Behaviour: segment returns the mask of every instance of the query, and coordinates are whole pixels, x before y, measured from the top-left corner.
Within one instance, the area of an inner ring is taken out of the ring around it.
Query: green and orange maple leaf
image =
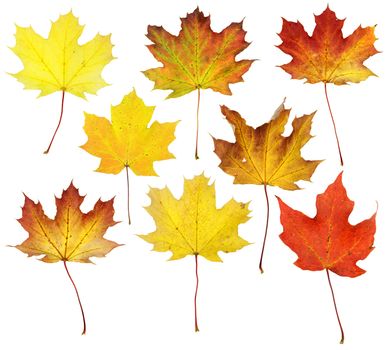
[[[163,66],[144,71],[146,77],[155,82],[155,89],[172,90],[167,98],[179,97],[196,90],[198,91],[197,112],[196,159],[198,155],[197,146],[198,132],[198,116],[200,101],[200,90],[208,88],[226,95],[231,95],[229,84],[243,81],[242,75],[248,71],[253,61],[244,59],[236,62],[235,57],[250,45],[245,40],[246,33],[242,27],[242,23],[233,23],[218,33],[212,31],[210,23],[210,16],[206,16],[197,8],[194,12],[181,19],[181,30],[178,36],[172,35],[162,27],[149,25],[147,37],[154,43],[147,46],[153,55]]]

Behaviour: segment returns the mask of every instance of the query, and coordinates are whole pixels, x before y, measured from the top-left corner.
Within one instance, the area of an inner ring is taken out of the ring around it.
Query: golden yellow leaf
[[[281,105],[275,113],[271,121],[255,129],[247,125],[238,112],[230,110],[223,105],[221,109],[227,120],[234,126],[236,139],[235,143],[215,139],[215,151],[221,160],[220,167],[227,173],[234,176],[236,184],[262,184],[280,187],[287,190],[295,190],[300,188],[295,182],[301,180],[309,180],[315,169],[321,161],[314,161],[304,160],[301,155],[301,149],[309,140],[312,136],[310,135],[311,125],[314,114],[304,116],[300,118],[295,118],[292,124],[293,130],[289,137],[282,136],[289,117],[290,111]]]
[[[83,26],[79,25],[78,20],[70,11],[68,14],[60,16],[52,25],[48,38],[44,38],[35,32],[31,27],[25,28],[17,26],[16,37],[16,45],[12,50],[21,60],[24,66],[23,70],[13,75],[28,89],[36,89],[41,91],[40,96],[48,95],[56,91],[65,91],[83,98],[85,92],[94,94],[101,88],[107,85],[100,75],[104,66],[112,60],[112,45],[110,41],[110,35],[103,36],[99,34],[87,43],[79,46],[78,42],[83,30]]]
[[[105,173],[116,174],[122,171],[125,167],[129,167],[136,175],[148,176],[157,175],[153,169],[153,162],[174,157],[168,150],[168,146],[174,139],[174,132],[177,122],[160,124],[156,121],[148,127],[150,121],[155,107],[151,106],[146,106],[143,101],[139,98],[134,90],[125,97],[119,105],[111,107],[111,123],[108,119],[85,113],[85,124],[84,129],[88,137],[88,141],[81,147],[89,153],[102,159],[97,171]]]
[[[232,199],[221,208],[217,210],[214,185],[208,185],[208,180],[205,176],[201,175],[191,180],[186,180],[183,195],[178,201],[168,189],[151,189],[149,195],[152,202],[146,209],[156,222],[156,231],[147,235],[140,235],[141,238],[154,245],[154,250],[161,252],[171,251],[173,253],[171,260],[179,259],[189,255],[200,255],[211,261],[220,262],[219,251],[234,252],[249,244],[247,241],[238,236],[238,225],[247,222],[249,211],[246,204],[239,203]]]

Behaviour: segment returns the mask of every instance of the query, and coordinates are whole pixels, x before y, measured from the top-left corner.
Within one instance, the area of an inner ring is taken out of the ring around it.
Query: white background
[[[1,206],[0,263],[0,349],[21,349],[117,349],[186,349],[343,349],[325,272],[302,271],[292,264],[297,256],[278,239],[281,229],[275,193],[292,206],[310,215],[315,215],[315,196],[326,188],[341,170],[332,129],[321,84],[312,85],[293,80],[277,66],[291,59],[274,46],[280,44],[281,17],[291,20],[300,20],[311,33],[314,25],[313,13],[320,14],[327,5],[326,1],[292,0],[257,1],[179,0],[104,1],[86,0],[13,0],[0,3],[0,141],[1,165],[0,200]],[[343,181],[356,206],[349,220],[354,223],[369,217],[379,204],[375,249],[366,260],[358,263],[369,272],[355,279],[331,275],[346,336],[345,349],[384,349],[386,322],[386,263],[384,166],[386,70],[384,54],[379,54],[365,62],[378,76],[356,85],[330,88],[330,98],[340,136],[345,164]],[[250,46],[238,58],[258,59],[244,76],[245,82],[232,85],[233,96],[226,96],[207,90],[202,93],[200,148],[201,160],[193,160],[196,92],[177,99],[165,100],[167,91],[152,91],[153,84],[140,72],[159,65],[145,47],[149,42],[145,36],[148,24],[162,25],[169,31],[177,35],[181,18],[198,6],[207,14],[211,14],[213,30],[220,31],[231,22],[245,19],[244,26]],[[167,262],[169,254],[152,252],[150,245],[134,235],[154,231],[154,223],[143,207],[150,203],[146,194],[149,185],[161,187],[166,183],[177,197],[182,193],[183,176],[190,177],[203,171],[216,182],[219,207],[233,196],[238,200],[251,201],[252,219],[240,228],[240,235],[254,244],[232,254],[221,254],[225,263],[213,263],[200,258],[199,321],[201,332],[194,333],[193,302],[195,282],[193,257]],[[239,111],[254,127],[268,121],[285,96],[293,117],[317,110],[312,131],[315,136],[302,151],[306,159],[326,159],[317,169],[310,183],[300,183],[304,190],[291,192],[269,187],[272,212],[265,261],[265,275],[258,272],[258,259],[263,236],[266,211],[262,187],[245,185],[232,186],[232,178],[220,171],[209,133],[232,141],[232,132],[220,113],[219,105],[224,104]],[[43,155],[58,120],[60,105],[60,93],[37,99],[38,92],[27,90],[6,72],[16,72],[22,68],[21,63],[8,47],[14,45],[15,24],[32,27],[39,33],[47,35],[51,22],[71,9],[86,27],[81,42],[91,39],[98,31],[104,34],[112,33],[115,60],[103,71],[103,76],[110,85],[85,101],[70,95],[66,97],[63,123],[49,155]],[[22,191],[35,201],[40,200],[49,216],[55,215],[54,194],[59,196],[72,180],[86,197],[82,210],[89,211],[100,196],[105,200],[115,196],[115,219],[123,222],[108,231],[107,237],[125,245],[116,249],[103,259],[95,259],[95,264],[68,264],[82,297],[88,324],[87,336],[81,336],[81,318],[74,292],[61,263],[47,264],[7,246],[21,243],[28,235],[15,220],[21,216]],[[83,111],[109,117],[111,104],[117,104],[134,87],[148,105],[158,105],[153,118],[162,121],[181,120],[176,133],[177,138],[169,148],[177,158],[154,165],[161,178],[131,176],[133,225],[129,227],[126,218],[126,190],[124,173],[115,176],[93,172],[100,161],[79,148],[85,141]],[[357,1],[330,0],[329,4],[340,18],[347,18],[343,34],[348,35],[359,25],[376,25],[377,50],[385,51],[386,23],[383,2],[377,0]]]

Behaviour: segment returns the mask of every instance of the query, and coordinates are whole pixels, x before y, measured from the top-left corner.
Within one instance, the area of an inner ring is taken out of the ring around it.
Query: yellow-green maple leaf
[[[238,236],[238,226],[248,220],[249,211],[246,204],[239,203],[232,199],[221,208],[216,208],[215,188],[213,184],[209,186],[207,177],[200,175],[191,180],[186,180],[182,197],[178,201],[167,188],[161,189],[151,188],[149,195],[152,201],[150,206],[146,208],[155,221],[156,225],[156,231],[147,235],[139,235],[146,241],[153,244],[155,251],[164,252],[169,251],[173,253],[171,260],[179,259],[189,255],[200,255],[211,261],[221,262],[218,251],[235,252],[250,243]]]
[[[71,12],[61,16],[52,25],[48,38],[44,38],[38,34],[30,27],[26,28],[17,26],[16,37],[16,45],[12,50],[22,61],[24,69],[13,75],[28,89],[41,90],[40,97],[58,91],[64,91],[85,98],[84,92],[94,94],[101,88],[107,85],[101,76],[102,69],[113,59],[110,35],[96,35],[93,39],[82,45],[77,44],[83,30],[83,26],[79,25],[78,19]]]

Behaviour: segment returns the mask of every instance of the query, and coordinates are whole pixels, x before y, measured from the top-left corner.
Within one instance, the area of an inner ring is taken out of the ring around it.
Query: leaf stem
[[[325,95],[328,107],[333,125],[335,135],[338,149],[339,153],[340,161],[342,167],[343,165],[343,159],[340,146],[339,140],[338,136],[335,121],[332,112],[328,96],[327,89],[327,83],[324,83],[324,87]]]
[[[269,203],[269,199],[267,191],[267,186],[268,185],[264,184],[264,190],[266,201],[267,209],[266,222],[265,233],[262,247],[260,259],[259,268],[261,273],[264,273],[263,267],[262,266],[263,262],[263,258],[265,247],[268,229],[269,223],[270,207]]]
[[[83,328],[82,335],[85,335],[86,333],[86,323],[85,316],[83,308],[78,291],[76,286],[71,276],[67,267],[67,261],[64,260],[63,263],[68,276],[75,290],[80,308],[81,310],[83,322]]]
[[[196,286],[194,300],[195,322],[195,332],[197,332],[199,331],[197,313],[197,298],[199,281],[198,272],[198,253],[194,254],[195,258],[195,268],[196,282]]]
[[[195,153],[195,159],[198,159],[198,146],[199,128],[199,118],[200,100],[200,88],[198,88],[197,91],[197,102],[196,119],[196,136]]]
[[[48,147],[44,153],[44,154],[48,154],[49,152],[56,135],[61,124],[62,119],[63,115],[64,108],[64,104],[65,90],[62,90],[61,105],[61,109],[59,121],[57,127],[55,131]]]
[[[130,207],[130,193],[129,178],[128,165],[126,165],[125,168],[126,172],[127,188],[127,206],[128,220],[130,226],[131,224]]]
[[[339,325],[341,333],[341,337],[340,344],[343,344],[344,342],[344,332],[340,319],[336,303],[334,292],[332,286],[328,269],[326,269],[327,277],[331,292],[334,305],[335,311]]]

